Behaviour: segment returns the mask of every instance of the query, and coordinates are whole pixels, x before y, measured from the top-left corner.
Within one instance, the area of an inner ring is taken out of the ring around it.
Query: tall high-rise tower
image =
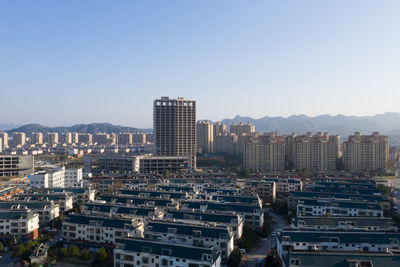
[[[153,122],[154,126],[153,128],[156,152],[156,155],[161,156],[190,156],[191,160],[192,168],[196,168],[196,117],[196,102],[193,100],[186,100],[180,97],[176,99],[170,99],[167,97],[161,97],[161,99],[154,100]]]

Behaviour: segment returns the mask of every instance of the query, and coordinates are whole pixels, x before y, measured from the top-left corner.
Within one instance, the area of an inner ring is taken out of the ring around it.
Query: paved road
[[[12,253],[7,253],[9,254],[5,254],[1,255],[0,262],[0,266],[9,267],[13,267],[14,265],[18,260],[16,257],[12,257]]]
[[[246,267],[256,267],[258,259],[260,258],[264,259],[267,255],[267,253],[272,247],[276,246],[276,237],[269,236],[268,238],[263,238],[258,246],[249,252],[245,254],[245,259],[244,263]],[[284,219],[279,216],[268,209],[263,210],[269,213],[272,218],[273,218],[273,222],[272,227],[274,232],[278,231],[279,229],[283,229],[288,227],[288,225]]]

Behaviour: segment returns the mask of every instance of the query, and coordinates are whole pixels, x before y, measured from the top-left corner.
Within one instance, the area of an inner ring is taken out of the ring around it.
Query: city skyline
[[[198,104],[198,118],[217,121],[238,115],[256,118],[267,116],[289,116],[293,114],[306,114],[312,116],[323,114],[367,115],[400,111],[397,103],[400,81],[396,71],[400,68],[400,37],[395,34],[400,25],[398,18],[400,2],[388,1],[384,4],[370,1],[300,2],[255,2],[251,5],[232,1],[220,1],[211,3],[179,2],[158,3],[139,2],[109,3],[101,1],[80,3],[68,2],[50,2],[43,4],[24,2],[2,2],[0,12],[0,23],[7,26],[2,28],[0,57],[2,58],[0,90],[4,99],[18,99],[18,101],[3,101],[0,112],[8,117],[3,123],[12,122],[18,124],[34,122],[50,126],[97,122],[105,122],[151,129],[151,103],[154,98],[166,95],[196,100]]]

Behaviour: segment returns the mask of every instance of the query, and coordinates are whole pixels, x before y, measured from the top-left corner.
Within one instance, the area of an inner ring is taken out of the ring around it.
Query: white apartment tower
[[[57,132],[49,132],[47,135],[47,143],[51,145],[58,144],[59,141],[58,134]]]
[[[214,126],[211,122],[207,121],[198,121],[197,124],[197,143],[198,147],[202,150],[202,153],[214,153]]]
[[[235,122],[233,122],[230,126],[230,130],[229,128],[230,133],[232,133],[238,135],[244,135],[242,134],[250,135],[255,132],[255,126],[250,123],[245,124],[242,122],[238,124]]]
[[[73,142],[73,138],[72,138],[73,136],[71,132],[65,132],[67,133],[63,133],[62,136],[62,142],[66,144],[71,144],[76,142]],[[77,141],[76,143],[78,143]]]
[[[43,144],[43,134],[40,132],[33,132],[31,136],[31,144],[39,144],[37,145]]]
[[[196,128],[196,102],[193,100],[186,100],[180,96],[176,99],[170,99],[167,97],[161,97],[161,99],[154,100],[153,125],[156,155],[161,156],[189,156],[191,160],[192,168],[196,169],[196,147],[197,143]]]
[[[0,132],[0,137],[2,140],[2,148],[4,149],[8,148],[8,133],[6,132]]]

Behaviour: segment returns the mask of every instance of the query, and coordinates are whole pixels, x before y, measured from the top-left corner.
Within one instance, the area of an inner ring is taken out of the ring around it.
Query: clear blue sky
[[[400,1],[355,1],[347,0],[323,1],[319,0],[297,1],[236,1],[205,0],[113,1],[87,0],[27,1],[3,0],[0,4],[0,122],[26,123],[35,122],[50,126],[94,122],[108,122],[130,126],[152,127],[152,100],[161,96],[183,97],[197,100],[198,119],[219,120],[237,115],[257,117],[301,114],[314,115],[325,114],[368,115],[389,111],[400,112]]]

